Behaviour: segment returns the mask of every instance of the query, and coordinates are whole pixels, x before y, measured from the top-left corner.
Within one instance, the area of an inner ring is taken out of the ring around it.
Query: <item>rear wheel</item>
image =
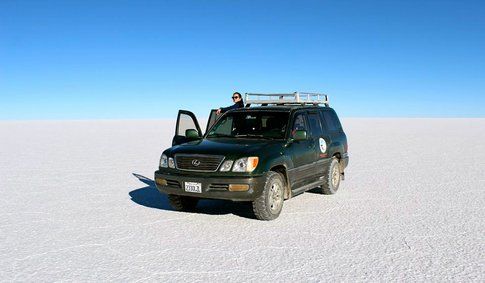
[[[333,157],[328,167],[328,168],[325,169],[323,182],[322,189],[322,193],[327,195],[336,193],[338,189],[340,184],[341,178],[340,168],[338,159],[335,157]]]
[[[283,206],[285,186],[285,182],[282,174],[276,172],[270,171],[268,174],[266,182],[262,193],[257,199],[253,201],[253,210],[256,217],[261,220],[271,220],[276,219],[279,215],[281,211]]]
[[[177,211],[191,211],[195,210],[195,208],[199,200],[198,198],[185,196],[173,195],[169,194],[168,197],[169,202],[172,208]]]

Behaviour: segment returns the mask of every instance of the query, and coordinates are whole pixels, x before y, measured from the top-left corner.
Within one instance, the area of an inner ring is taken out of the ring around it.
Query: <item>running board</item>
[[[292,190],[292,196],[294,196],[302,193],[309,190],[317,187],[323,184],[324,183],[320,180],[306,185],[305,185],[294,190]]]

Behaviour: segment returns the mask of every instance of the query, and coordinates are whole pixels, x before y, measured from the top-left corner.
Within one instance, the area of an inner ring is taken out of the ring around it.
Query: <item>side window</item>
[[[292,129],[292,133],[290,134],[294,135],[297,130],[307,130],[305,119],[305,117],[303,113],[300,113],[295,116],[295,117]]]
[[[178,126],[178,130],[177,135],[181,136],[185,136],[186,130],[190,129],[194,129],[197,130],[197,126],[196,126],[194,121],[191,116],[190,116],[186,114],[181,114]]]
[[[312,137],[318,137],[322,136],[323,133],[322,128],[320,123],[320,119],[318,113],[310,113],[308,117],[309,123],[310,124],[311,132]]]
[[[337,125],[334,120],[334,118],[332,114],[335,114],[330,111],[323,111],[324,119],[328,129],[331,131],[335,131],[339,129],[339,127],[337,127]]]
[[[333,120],[334,123],[336,128],[339,129],[343,128],[342,127],[337,115],[336,115],[335,111],[330,111],[331,114],[330,115],[332,116]]]

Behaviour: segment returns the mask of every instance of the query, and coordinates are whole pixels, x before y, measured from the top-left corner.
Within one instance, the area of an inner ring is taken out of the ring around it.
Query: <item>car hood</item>
[[[284,145],[284,141],[280,140],[263,140],[255,139],[211,138],[186,143],[172,147],[169,151],[170,156],[180,153],[191,154],[223,155],[227,157],[260,156],[262,155],[268,147],[280,149]]]

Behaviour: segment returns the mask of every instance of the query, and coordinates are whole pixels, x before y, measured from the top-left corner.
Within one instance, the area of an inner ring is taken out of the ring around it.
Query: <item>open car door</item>
[[[175,134],[172,141],[172,146],[173,146],[202,138],[202,132],[196,117],[192,112],[185,110],[179,110],[178,114],[177,119]]]
[[[212,109],[209,116],[207,123],[207,125],[205,130],[206,134],[215,123],[218,119],[220,115],[218,117],[217,113],[216,115],[217,109]]]

